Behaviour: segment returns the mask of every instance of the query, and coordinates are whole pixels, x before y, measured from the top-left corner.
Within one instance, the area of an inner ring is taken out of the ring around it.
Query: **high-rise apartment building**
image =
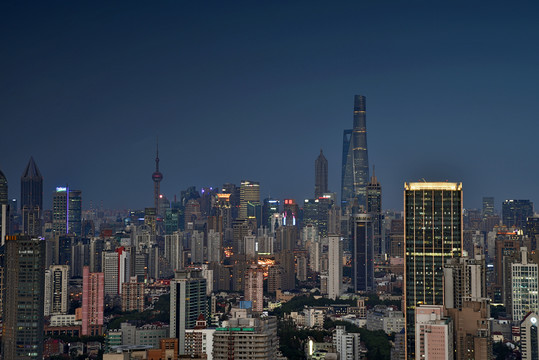
[[[341,207],[344,213],[347,206],[354,206],[353,202],[357,201],[358,206],[365,206],[366,200],[366,187],[369,180],[369,171],[366,128],[366,100],[365,96],[355,95],[354,100],[354,115],[353,130],[344,130],[343,141],[342,174],[341,193]]]
[[[420,305],[443,305],[443,273],[444,265],[448,259],[462,256],[462,184],[445,182],[419,182],[404,184],[405,257],[404,296],[406,307],[407,358],[415,358],[415,308]]]
[[[89,336],[103,334],[103,323],[105,288],[104,274],[102,272],[96,273],[91,273],[88,266],[83,267],[83,282],[82,305],[82,327],[81,334]]]
[[[275,316],[257,317],[252,317],[246,309],[232,309],[232,318],[223,322],[222,326],[217,328],[213,336],[213,359],[218,360],[241,359],[251,359],[270,360],[277,359],[279,344],[277,333],[277,320]]]
[[[122,291],[121,295],[122,299],[122,311],[137,311],[141,312],[144,311],[145,287],[145,283],[136,281],[138,277],[132,276],[129,281],[122,284]]]
[[[382,188],[375,175],[374,168],[373,169],[373,174],[370,181],[367,186],[366,195],[367,202],[366,203],[366,212],[371,215],[373,232],[373,250],[375,258],[382,257],[386,252],[385,242],[382,236],[383,217],[382,216]]]
[[[526,223],[528,217],[533,217],[534,213],[533,203],[529,200],[505,200],[502,205],[502,220],[503,224],[509,227],[514,227],[520,229],[525,229]]]
[[[170,287],[170,337],[179,339],[179,354],[185,354],[185,329],[191,329],[196,326],[196,322],[200,314],[207,316],[206,279],[203,278],[200,271],[189,271],[184,270],[176,272],[175,277],[171,282]]]
[[[252,301],[252,310],[255,312],[263,312],[263,283],[264,271],[262,267],[252,266],[246,271],[246,275],[244,291],[244,297],[246,301]]]
[[[345,328],[345,326],[337,326],[333,333],[333,345],[336,351],[339,355],[339,359],[353,360],[357,360],[362,359],[364,354],[361,351],[361,339],[359,333],[348,333]]]
[[[538,264],[528,262],[528,253],[526,247],[522,247],[520,253],[520,262],[515,262],[511,264],[511,272],[510,276],[511,286],[511,308],[512,320],[515,322],[521,322],[528,312],[532,312],[539,313],[539,303],[538,292],[539,283]]]
[[[435,359],[454,360],[454,355],[453,323],[449,317],[444,316],[444,310],[442,305],[421,305],[415,308],[415,347],[416,359]]]
[[[319,155],[315,161],[315,185],[314,196],[316,200],[318,198],[329,192],[328,187],[328,162],[323,153],[321,148]]]
[[[69,265],[54,265],[45,271],[45,288],[44,290],[45,298],[44,316],[63,314],[67,314],[68,310],[68,302],[69,296],[68,291],[69,269]]]
[[[43,359],[43,329],[44,297],[45,241],[41,239],[27,235],[7,236],[5,244],[4,275],[3,316],[2,359]]]
[[[249,203],[252,206],[257,204],[260,205],[260,183],[248,180],[242,180],[240,186],[240,192],[239,215],[240,219],[248,219],[248,213]]]
[[[351,230],[353,248],[352,255],[352,279],[355,292],[366,291],[370,291],[374,290],[374,240],[372,218],[370,214],[355,214],[352,219],[352,232]]]
[[[455,360],[483,359],[488,360],[492,358],[491,353],[492,346],[490,328],[490,300],[487,296],[486,281],[486,264],[484,255],[475,255],[474,258],[465,257],[449,259],[444,267],[444,295],[447,314],[453,321],[454,326],[455,352]]]
[[[343,247],[340,235],[328,235],[328,260],[329,264],[328,269],[328,278],[327,291],[329,299],[336,299],[340,297],[342,288],[342,270],[343,266],[342,262],[343,256]]]
[[[130,265],[131,253],[127,251],[124,247],[120,247],[113,252],[103,252],[103,258],[102,265],[104,276],[105,295],[115,296],[122,293],[122,284],[130,280],[131,274],[131,267]]]
[[[32,156],[21,178],[21,203],[20,205],[22,217],[22,233],[33,236],[37,236],[41,235],[41,216],[43,209],[43,178]]]

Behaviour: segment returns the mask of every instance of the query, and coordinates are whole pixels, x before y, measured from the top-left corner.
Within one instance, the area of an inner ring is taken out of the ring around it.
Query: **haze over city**
[[[321,147],[329,162],[329,190],[340,193],[342,130],[351,127],[354,94],[366,95],[369,160],[384,188],[384,208],[402,209],[402,183],[421,179],[464,182],[465,207],[480,207],[481,196],[495,196],[497,208],[506,197],[538,199],[535,137],[537,130],[538,64],[538,7],[536,3],[492,3],[368,2],[346,1],[331,5],[326,2],[163,2],[155,3],[133,2],[21,3],[9,2],[1,5],[0,39],[3,46],[0,104],[2,142],[0,166],[11,184],[17,183],[30,156],[34,156],[44,176],[45,205],[50,207],[53,188],[68,183],[84,191],[84,208],[102,202],[107,209],[151,206],[155,143],[159,136],[163,191],[170,199],[188,186],[215,186],[247,179],[260,181],[262,197],[308,199],[313,189],[312,165]],[[11,186],[9,197],[18,197],[18,188]]]

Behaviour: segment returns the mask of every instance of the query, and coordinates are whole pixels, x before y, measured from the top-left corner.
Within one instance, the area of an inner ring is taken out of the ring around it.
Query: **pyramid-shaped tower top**
[[[379,181],[378,183],[377,178],[375,174],[375,167],[373,164],[373,172],[371,177],[370,184],[377,185],[379,185]]]
[[[22,178],[38,178],[42,179],[42,176],[33,158],[34,157],[31,157],[27,166],[22,176]]]

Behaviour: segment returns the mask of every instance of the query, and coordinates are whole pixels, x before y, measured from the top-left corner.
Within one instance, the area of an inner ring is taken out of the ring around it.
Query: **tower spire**
[[[156,210],[156,214],[159,215],[159,208],[160,186],[160,182],[162,181],[163,177],[162,173],[159,170],[159,156],[158,139],[157,137],[156,146],[156,157],[155,161],[156,167],[155,171],[152,175],[152,179],[154,183],[154,206]]]
[[[158,142],[158,138],[157,136],[156,145],[156,160],[155,158],[156,166],[156,172],[159,172],[159,149]]]

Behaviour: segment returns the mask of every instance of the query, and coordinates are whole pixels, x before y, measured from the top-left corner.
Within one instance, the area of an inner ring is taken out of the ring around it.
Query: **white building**
[[[336,235],[329,235],[328,240],[328,256],[329,264],[327,290],[329,299],[335,299],[341,296],[342,281],[342,261],[343,255],[342,242],[340,236]]]
[[[359,333],[347,333],[344,326],[337,326],[333,334],[333,344],[336,350],[339,355],[339,359],[344,360],[358,360],[361,358],[360,335]]]
[[[525,316],[520,325],[520,339],[522,360],[530,360],[539,358],[539,341],[538,320],[539,318],[536,312],[530,312]]]
[[[538,284],[538,265],[536,264],[528,263],[527,256],[527,247],[521,247],[521,262],[511,264],[511,268],[512,310],[512,320],[519,323],[525,316],[529,312],[539,313]]]

